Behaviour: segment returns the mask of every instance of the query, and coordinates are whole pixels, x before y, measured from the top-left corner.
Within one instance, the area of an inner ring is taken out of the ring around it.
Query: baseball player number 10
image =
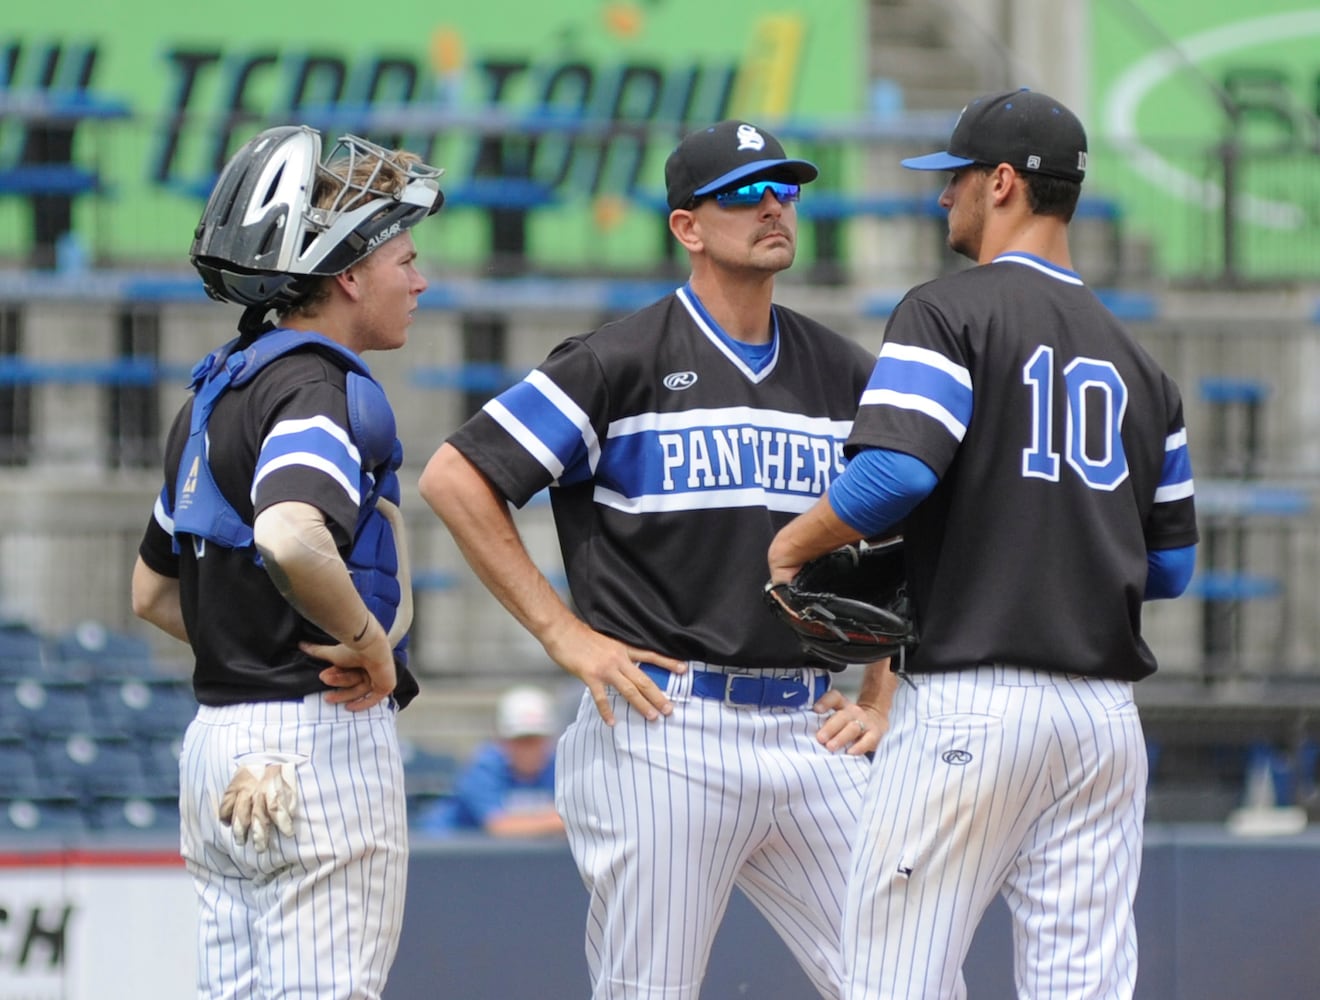
[[[1067,402],[1066,461],[1091,489],[1112,492],[1126,479],[1129,471],[1120,431],[1128,396],[1127,388],[1113,364],[1107,361],[1079,357],[1072,359],[1064,369]],[[1023,450],[1022,476],[1059,481],[1059,455],[1055,448],[1052,423],[1054,383],[1054,349],[1042,344],[1023,368],[1023,382],[1031,389],[1033,406],[1032,445]],[[1087,429],[1095,427],[1097,419],[1103,428],[1104,454],[1090,456],[1086,450]]]

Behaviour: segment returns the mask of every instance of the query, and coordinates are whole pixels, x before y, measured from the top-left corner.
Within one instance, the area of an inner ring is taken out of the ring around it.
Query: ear
[[[700,224],[692,210],[676,209],[671,212],[669,218],[669,227],[671,232],[680,244],[689,252],[699,252],[703,247],[703,243],[700,233]]]
[[[351,301],[356,302],[361,298],[363,291],[357,266],[355,264],[339,274],[333,276],[334,281],[341,292]]]
[[[994,205],[1001,206],[1010,200],[1014,193],[1015,183],[1020,179],[1015,169],[1007,163],[1001,163],[996,166],[987,179],[988,185]]]

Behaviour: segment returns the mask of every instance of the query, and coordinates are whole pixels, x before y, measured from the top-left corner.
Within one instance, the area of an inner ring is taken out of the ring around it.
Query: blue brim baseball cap
[[[954,170],[974,164],[994,165],[1006,162],[1022,173],[1037,173],[1077,182],[1083,181],[1087,164],[1087,138],[1083,127],[1077,117],[1057,100],[1042,93],[1021,89],[978,97],[964,107],[953,130],[947,150],[901,160],[902,166],[917,170]]]
[[[925,155],[901,160],[901,165],[907,168],[916,170],[943,171],[954,170],[971,165],[977,161],[963,157],[955,156],[945,151]]]
[[[809,183],[818,176],[817,166],[806,160],[788,158],[780,142],[766,130],[743,121],[727,120],[688,134],[668,157],[665,167],[667,202],[671,210],[683,207],[693,198],[715,193],[745,179],[767,176],[799,184]]]

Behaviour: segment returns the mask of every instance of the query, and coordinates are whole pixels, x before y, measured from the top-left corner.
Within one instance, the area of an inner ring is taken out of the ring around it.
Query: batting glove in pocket
[[[262,852],[268,848],[272,825],[283,836],[293,837],[295,816],[298,800],[295,767],[306,759],[298,755],[258,753],[242,755],[235,760],[239,766],[219,804],[219,818],[222,824],[230,826],[237,844],[244,844],[250,839],[255,850]]]

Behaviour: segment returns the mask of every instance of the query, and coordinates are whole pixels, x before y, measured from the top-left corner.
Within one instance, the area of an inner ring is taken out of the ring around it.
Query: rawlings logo
[[[948,764],[958,766],[963,766],[969,763],[973,760],[973,756],[969,751],[958,749],[946,751],[942,756],[943,761]]]
[[[672,372],[663,378],[663,385],[668,389],[677,391],[686,389],[696,384],[698,377],[696,373],[691,371]]]

